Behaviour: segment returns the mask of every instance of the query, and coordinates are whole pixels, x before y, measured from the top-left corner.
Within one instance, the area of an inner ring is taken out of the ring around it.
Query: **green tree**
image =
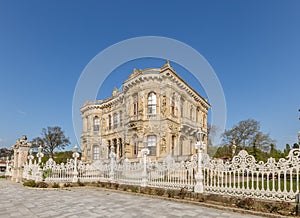
[[[48,154],[52,157],[53,157],[53,153],[55,149],[63,149],[67,146],[70,145],[70,141],[69,138],[66,137],[63,130],[58,126],[54,126],[56,127],[51,127],[43,128],[42,130],[41,137],[38,137],[34,138],[32,142],[33,142],[34,146],[38,147],[40,144],[43,148],[44,153]]]
[[[299,144],[298,143],[294,143],[293,145],[293,149],[298,149],[299,148]]]
[[[228,158],[232,156],[232,151],[230,146],[225,146],[227,145],[220,147],[217,148],[217,150],[214,155],[215,158]]]
[[[284,154],[286,157],[289,153],[291,149],[290,145],[288,144],[286,144],[286,146],[284,150]]]
[[[74,158],[72,157],[73,151],[65,151],[63,152],[55,152],[54,155],[54,161],[55,159],[56,163],[60,164],[61,163],[66,163],[68,159]]]
[[[283,153],[279,150],[277,150],[275,144],[271,144],[270,147],[271,147],[270,152],[270,157],[277,159],[275,160],[277,161],[281,158],[285,156],[284,153]]]
[[[269,134],[265,134],[260,131],[260,125],[258,121],[251,119],[247,119],[249,120],[244,120],[233,126],[233,128],[229,130],[226,130],[223,135],[223,141],[225,145],[232,145],[234,142],[237,147],[242,147],[240,148],[246,149],[246,147],[251,147],[255,144],[256,147],[261,150],[265,151],[269,151],[269,144],[273,142],[274,141],[270,138]]]

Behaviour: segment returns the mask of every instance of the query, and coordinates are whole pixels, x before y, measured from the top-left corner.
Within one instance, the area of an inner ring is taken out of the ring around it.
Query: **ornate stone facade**
[[[14,154],[13,161],[13,167],[12,180],[18,181],[16,182],[22,181],[22,177],[23,171],[24,166],[27,161],[28,154],[28,150],[32,145],[32,143],[28,142],[27,141],[27,136],[23,134],[22,139],[17,139],[16,143],[17,144],[13,145]]]
[[[207,101],[202,97],[181,78],[179,76],[167,61],[165,65],[160,68],[154,68],[142,70],[135,70],[123,84],[121,91],[114,89],[111,97],[104,100],[87,101],[81,108],[83,127],[81,139],[82,160],[87,162],[108,157],[109,151],[113,145],[118,159],[125,158],[133,160],[141,156],[141,149],[147,146],[150,151],[150,158],[158,160],[165,157],[170,154],[177,160],[186,160],[190,155],[195,153],[196,132],[202,130],[205,134],[207,131],[207,116],[210,106]]]

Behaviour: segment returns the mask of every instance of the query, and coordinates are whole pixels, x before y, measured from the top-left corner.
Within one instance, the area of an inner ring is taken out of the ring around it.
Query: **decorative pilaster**
[[[32,164],[32,160],[34,159],[34,155],[33,157],[32,153],[33,152],[31,148],[29,151],[28,161],[29,159],[29,166],[33,165]]]
[[[110,182],[114,181],[114,171],[115,161],[116,155],[114,151],[114,149],[115,149],[113,145],[111,147],[109,156],[110,160],[110,165],[109,180]]]
[[[205,134],[201,131],[197,133],[197,141],[195,147],[196,150],[197,148],[198,166],[197,172],[195,176],[196,184],[194,188],[194,192],[197,193],[203,193],[204,191],[203,177],[202,166],[202,161],[203,149],[204,151],[206,147],[206,143],[205,145],[202,140],[203,140],[203,134]]]
[[[72,156],[73,156],[74,160],[74,167],[73,174],[73,178],[72,182],[78,182],[78,177],[77,164],[77,160],[79,156],[77,144],[74,148],[74,152]]]
[[[42,146],[40,145],[38,149],[38,153],[36,155],[38,159],[38,164],[42,163],[41,162],[41,160],[44,155],[42,152]]]
[[[148,180],[147,177],[147,155],[149,155],[149,149],[145,147],[145,148],[142,149],[141,152],[143,156],[143,165],[142,180],[141,186],[144,187],[148,186],[147,185]]]

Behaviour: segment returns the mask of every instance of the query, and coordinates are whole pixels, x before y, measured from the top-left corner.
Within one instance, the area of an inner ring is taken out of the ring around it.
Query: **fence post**
[[[35,181],[37,182],[38,181],[42,181],[43,179],[43,170],[41,165],[40,167],[41,162],[41,158],[45,155],[42,152],[42,146],[40,145],[38,149],[38,154],[37,152],[36,156],[38,159],[38,163],[37,165],[35,161],[35,164],[38,168],[36,177]]]
[[[41,160],[44,155],[42,152],[42,146],[40,145],[38,149],[38,153],[36,155],[38,158],[38,164],[42,163],[41,162]]]
[[[32,163],[32,161],[34,158],[34,156],[32,154],[33,152],[31,148],[29,151],[29,154],[27,158],[28,158],[28,165],[27,162],[25,163],[23,172],[22,177],[23,178],[27,179],[31,179],[34,178],[34,169],[33,169],[34,167]]]
[[[32,164],[32,160],[34,159],[34,155],[33,157],[32,153],[33,152],[31,148],[29,151],[28,161],[29,159],[29,166],[33,165]]]
[[[149,153],[149,149],[147,148],[143,148],[141,151],[141,152],[143,156],[143,165],[142,180],[141,186],[144,187],[148,186],[147,185],[147,156]]]
[[[203,150],[204,150],[206,145],[204,144],[202,140],[203,138],[203,132],[201,131],[197,133],[197,141],[195,145],[195,149],[197,149],[198,163],[198,170],[195,176],[196,184],[194,188],[194,192],[197,193],[203,193],[204,191],[203,177],[202,166],[202,158]]]
[[[114,146],[111,146],[109,157],[110,157],[110,168],[109,177],[109,181],[112,182],[114,181],[114,168],[116,155],[114,151]]]
[[[74,148],[74,151],[72,157],[73,155],[74,161],[74,165],[73,178],[72,182],[78,182],[78,177],[77,164],[77,160],[79,156],[77,144]]]

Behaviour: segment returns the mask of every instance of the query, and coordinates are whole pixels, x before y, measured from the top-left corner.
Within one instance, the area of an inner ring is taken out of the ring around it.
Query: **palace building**
[[[112,147],[114,148],[118,159],[128,158],[129,160],[136,161],[141,155],[141,150],[146,146],[149,150],[149,157],[153,160],[161,160],[169,155],[179,161],[187,159],[196,152],[194,146],[196,142],[196,133],[199,131],[207,132],[207,116],[210,106],[208,102],[182,79],[170,65],[168,60],[165,65],[160,68],[154,68],[142,70],[135,70],[123,84],[121,90],[114,89],[111,97],[103,100],[97,100],[87,101],[81,108],[83,127],[81,137],[82,160],[86,162],[92,162],[96,160],[108,158],[109,152]]]

